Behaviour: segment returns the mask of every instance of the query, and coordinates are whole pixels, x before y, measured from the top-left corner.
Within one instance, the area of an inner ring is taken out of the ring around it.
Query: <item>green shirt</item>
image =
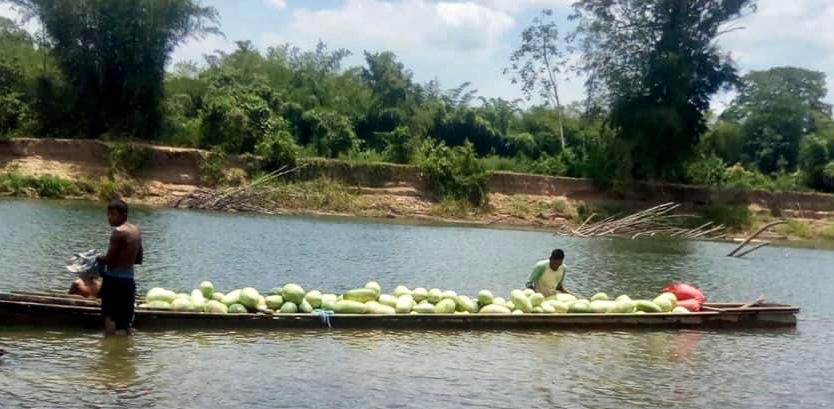
[[[565,265],[563,264],[555,270],[550,268],[550,262],[548,259],[537,262],[533,269],[528,280],[527,286],[547,296],[555,294],[557,289],[562,285],[566,271]]]

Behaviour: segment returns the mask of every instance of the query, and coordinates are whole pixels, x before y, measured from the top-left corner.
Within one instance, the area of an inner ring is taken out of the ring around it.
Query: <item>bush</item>
[[[256,154],[261,157],[263,169],[269,171],[275,170],[284,167],[292,167],[296,165],[299,157],[299,147],[291,133],[285,127],[274,131],[263,138],[257,145],[255,149]]]
[[[757,170],[748,170],[738,163],[726,169],[726,180],[725,187],[746,190],[756,189],[765,190],[773,190],[773,183],[771,179]]]
[[[152,152],[146,148],[125,143],[117,143],[111,148],[109,159],[111,170],[114,174],[137,175],[147,167],[150,162]]]
[[[477,158],[472,144],[467,142],[463,146],[449,147],[442,142],[438,143],[426,141],[421,148],[422,161],[420,165],[420,170],[428,188],[437,198],[465,200],[476,206],[483,206],[488,203],[487,174],[483,165]]]
[[[312,132],[312,142],[316,147],[318,154],[331,158],[335,158],[342,154],[355,150],[359,147],[360,141],[354,132],[352,124],[348,118],[335,112],[311,110],[307,112],[303,115],[302,120]]]
[[[93,187],[87,183],[83,182],[75,182],[51,175],[37,176],[28,176],[22,175],[15,171],[3,174],[0,174],[0,192],[10,194],[14,196],[34,196],[42,198],[64,198],[74,196],[80,196],[86,193],[92,193]]]
[[[724,161],[713,153],[708,156],[704,156],[686,165],[686,176],[687,182],[698,185],[709,186],[723,186],[727,179],[727,173]]]
[[[95,191],[100,200],[105,201],[116,199],[120,199],[126,196],[129,196],[135,193],[133,183],[129,180],[117,176],[112,178],[102,178],[96,186]]]
[[[210,151],[206,152],[202,159],[200,166],[200,178],[203,183],[209,186],[216,186],[223,183],[225,180],[225,176],[226,154],[220,146],[216,146]]]
[[[752,222],[752,214],[747,206],[735,205],[713,205],[702,210],[701,213],[706,220],[712,222],[717,225],[722,224],[726,226],[729,230],[742,230],[751,226]]]
[[[382,137],[386,145],[383,154],[384,158],[391,162],[403,164],[410,163],[413,158],[416,146],[407,127],[399,127],[391,132],[382,133]]]

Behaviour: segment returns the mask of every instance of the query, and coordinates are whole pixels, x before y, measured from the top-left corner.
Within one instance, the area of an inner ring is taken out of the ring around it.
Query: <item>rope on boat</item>
[[[329,310],[317,309],[312,312],[313,316],[319,317],[323,324],[324,323],[330,329],[332,329],[331,323],[330,319],[333,314],[333,311]]]

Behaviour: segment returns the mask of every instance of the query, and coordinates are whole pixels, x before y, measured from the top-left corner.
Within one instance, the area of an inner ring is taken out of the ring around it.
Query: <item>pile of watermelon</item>
[[[348,290],[341,294],[324,293],[319,290],[306,291],[299,285],[292,283],[274,288],[264,295],[252,287],[232,290],[226,293],[216,292],[211,282],[205,281],[190,293],[179,293],[161,288],[154,288],[148,291],[143,303],[138,306],[143,309],[199,312],[216,314],[245,313],[287,314],[312,313],[316,310],[330,311],[337,314],[579,314],[684,313],[700,311],[705,299],[702,293],[694,287],[683,284],[671,284],[653,299],[633,299],[627,295],[620,295],[611,300],[606,293],[597,293],[588,299],[561,292],[548,297],[531,289],[516,289],[511,291],[507,297],[495,297],[490,290],[480,290],[476,296],[459,295],[454,291],[420,287],[412,289],[399,285],[390,293],[384,293],[378,282],[372,281],[362,287]]]

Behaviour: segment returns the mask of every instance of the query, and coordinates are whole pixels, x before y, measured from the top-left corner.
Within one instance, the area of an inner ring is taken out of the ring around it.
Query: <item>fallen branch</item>
[[[754,251],[771,244],[770,242],[763,242],[756,245],[751,248],[744,251],[735,255],[735,257],[742,257]]]
[[[740,250],[759,235],[768,229],[774,226],[787,223],[787,220],[779,220],[767,224],[758,229],[757,231],[746,239],[736,248],[727,255],[729,256],[733,256]]]

